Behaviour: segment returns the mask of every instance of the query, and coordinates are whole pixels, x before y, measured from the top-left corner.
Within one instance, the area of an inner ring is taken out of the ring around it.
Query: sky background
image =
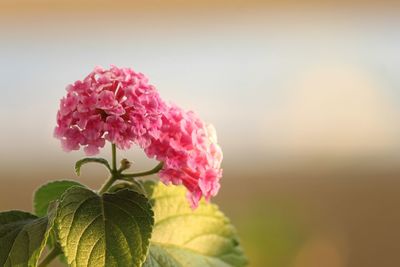
[[[19,179],[29,179],[28,189],[43,181],[61,176],[74,178],[72,164],[82,156],[81,152],[63,153],[58,141],[52,137],[59,100],[65,93],[66,85],[84,77],[97,65],[107,67],[111,64],[133,68],[146,74],[165,99],[196,112],[205,120],[215,125],[224,153],[225,174],[219,202],[237,222],[255,267],[267,262],[276,267],[326,266],[339,267],[377,266],[371,258],[386,258],[388,266],[395,266],[394,245],[390,242],[377,251],[362,243],[373,241],[365,237],[368,233],[357,229],[369,219],[368,207],[375,204],[373,211],[383,210],[387,213],[393,212],[400,202],[398,185],[400,152],[400,27],[399,4],[394,1],[192,1],[55,1],[0,0],[0,167],[4,183],[16,189]],[[376,243],[400,235],[398,231],[379,232],[389,222],[393,227],[400,219],[396,217],[370,224],[379,229],[375,231]],[[239,196],[249,197],[248,205],[263,202],[263,210],[255,210],[248,221],[240,221],[245,207],[235,202]],[[122,153],[142,166],[152,166],[153,162],[146,160],[138,148]],[[3,185],[2,208],[12,208],[5,198],[15,196],[15,192]],[[249,231],[253,228],[261,229],[268,225],[272,228],[261,241]],[[275,256],[264,256],[259,247],[267,242]],[[239,191],[251,181],[260,187],[246,193]],[[324,229],[322,237],[312,232],[309,228]],[[29,198],[22,196],[20,207],[27,207]],[[82,179],[90,184],[99,184],[101,180]],[[326,220],[314,219],[322,216],[325,207],[328,215]],[[286,224],[292,217],[299,223],[294,226]],[[339,213],[351,202],[348,213]],[[372,200],[388,204],[381,207]],[[321,265],[321,258],[331,259]],[[286,217],[287,208],[294,213]]]

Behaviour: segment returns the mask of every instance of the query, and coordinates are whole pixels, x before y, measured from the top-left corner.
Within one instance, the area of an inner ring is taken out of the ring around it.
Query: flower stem
[[[118,180],[118,179],[123,180],[131,181],[132,179],[133,178],[146,176],[157,173],[161,170],[163,166],[163,162],[161,162],[156,166],[152,169],[148,171],[140,172],[136,173],[126,174],[121,173],[124,169],[122,166],[118,171],[116,164],[116,148],[115,144],[112,144],[112,165],[111,174],[107,181],[104,184],[99,190],[98,193],[101,194],[105,193],[113,184],[114,182]]]
[[[117,179],[117,177],[113,175],[112,174],[103,186],[99,189],[98,193],[101,194],[105,193],[113,184]]]
[[[44,267],[46,266],[53,260],[61,253],[61,251],[59,247],[55,247],[50,251],[39,265],[36,266],[39,267]]]
[[[116,145],[114,144],[112,144],[112,164],[111,175],[109,178],[106,182],[99,190],[99,194],[102,194],[106,192],[113,184],[118,178],[119,174],[117,168],[117,164],[116,149]]]
[[[116,171],[117,169],[117,165],[116,161],[117,163],[116,154],[116,145],[114,144],[112,144],[112,171]]]
[[[128,174],[122,174],[119,176],[123,179],[129,178],[140,177],[146,176],[157,173],[161,170],[163,166],[163,162],[160,162],[159,164],[152,169],[148,171],[141,172]]]

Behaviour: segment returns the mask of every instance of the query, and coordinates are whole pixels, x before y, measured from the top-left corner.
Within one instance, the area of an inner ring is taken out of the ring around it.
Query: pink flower
[[[120,149],[128,149],[134,144],[139,145],[149,157],[165,163],[159,173],[161,179],[164,183],[177,185],[182,184],[188,189],[188,198],[193,208],[197,207],[200,200],[203,196],[207,201],[218,193],[220,186],[219,181],[222,175],[221,163],[222,159],[222,152],[217,142],[215,129],[211,125],[207,125],[192,112],[187,112],[174,105],[167,105],[160,97],[154,86],[149,85],[147,77],[128,68],[118,68],[113,66],[108,70],[97,67],[84,79],[67,86],[67,95],[60,101],[60,108],[57,114],[57,125],[54,132],[55,137],[61,140],[62,145],[65,151],[78,150],[83,147],[86,155],[96,155],[105,144],[106,140],[114,144]]]
[[[115,91],[111,91],[106,90],[102,91],[97,95],[97,108],[104,110],[112,110],[116,108],[119,104],[120,103],[116,100],[116,96],[114,92]]]
[[[86,154],[91,155],[99,153],[99,149],[105,145],[105,139],[111,142],[121,149],[129,149],[133,143],[144,143],[148,135],[156,136],[161,126],[161,114],[165,112],[166,106],[153,86],[149,85],[145,76],[128,68],[119,68],[113,66],[108,70],[97,67],[83,80],[67,86],[67,96],[62,99],[57,117],[57,126],[55,130],[55,136],[61,140],[63,146],[66,151],[77,150],[82,146]]]
[[[211,126],[206,125],[192,112],[186,112],[175,106],[170,106],[168,112],[163,114],[161,132],[159,138],[152,138],[151,142],[145,149],[146,154],[150,157],[154,157],[158,160],[164,162],[164,166],[160,172],[160,176],[162,181],[167,184],[171,183],[176,185],[183,184],[188,190],[188,198],[193,208],[196,208],[202,196],[208,201],[211,197],[216,195],[220,187],[219,181],[222,175],[221,165],[222,157],[222,152],[216,141],[215,129]]]

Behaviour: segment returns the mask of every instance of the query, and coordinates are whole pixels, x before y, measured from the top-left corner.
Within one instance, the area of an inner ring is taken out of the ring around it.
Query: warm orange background
[[[398,254],[400,235],[400,108],[400,16],[399,1],[92,1],[45,1],[0,1],[0,209],[31,209],[32,190],[46,181],[61,178],[76,179],[97,188],[104,179],[105,172],[94,165],[86,167],[79,179],[74,175],[73,164],[84,155],[80,152],[65,154],[52,136],[58,104],[67,84],[82,78],[96,65],[129,66],[145,73],[165,98],[194,111],[216,126],[224,154],[224,175],[221,192],[215,200],[236,225],[252,267],[353,267],[400,266]],[[144,169],[153,165],[139,150],[134,149],[120,154],[136,162],[136,168]],[[110,152],[108,147],[101,156],[108,157]]]

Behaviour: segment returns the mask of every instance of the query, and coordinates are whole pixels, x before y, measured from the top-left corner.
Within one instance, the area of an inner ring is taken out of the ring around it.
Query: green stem
[[[157,173],[161,170],[163,166],[163,162],[160,162],[159,164],[152,169],[151,170],[137,173],[127,174],[122,174],[119,176],[123,179],[129,178],[140,177],[151,175]]]
[[[54,247],[49,253],[37,267],[44,267],[46,266],[53,260],[61,253],[61,251],[58,247]]]
[[[103,185],[99,190],[98,193],[101,194],[105,193],[113,184],[117,179],[117,177],[113,175],[111,175],[107,181]]]
[[[98,193],[101,194],[105,193],[113,184],[113,183],[119,179],[126,180],[131,180],[131,178],[140,177],[151,175],[157,173],[161,170],[163,166],[163,162],[161,162],[151,170],[137,173],[126,174],[122,174],[123,169],[117,170],[116,163],[116,147],[113,143],[112,146],[112,166],[111,175],[104,185],[99,189]]]
[[[117,169],[117,165],[116,161],[117,163],[116,154],[116,145],[114,144],[112,144],[112,171],[116,171]]]
[[[99,190],[99,194],[102,194],[106,192],[113,184],[118,178],[119,174],[117,168],[117,164],[116,149],[116,145],[114,144],[112,144],[112,164],[111,175],[107,181],[103,185]]]

